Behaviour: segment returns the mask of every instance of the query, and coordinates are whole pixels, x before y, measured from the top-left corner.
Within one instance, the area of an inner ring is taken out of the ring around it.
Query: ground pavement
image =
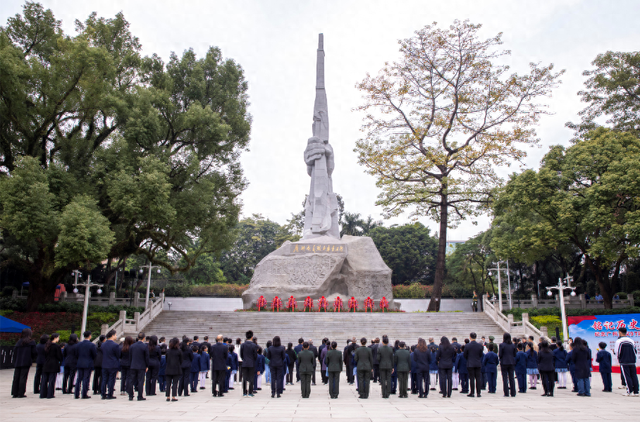
[[[510,398],[503,398],[499,376],[497,394],[483,393],[482,398],[469,398],[455,390],[450,399],[444,399],[432,390],[427,399],[418,399],[415,394],[406,399],[400,399],[396,396],[386,399],[381,399],[379,384],[372,384],[369,400],[358,399],[355,387],[347,385],[343,374],[338,400],[329,399],[327,387],[320,384],[313,386],[310,399],[301,399],[299,383],[288,387],[280,399],[272,399],[267,387],[252,398],[243,398],[238,387],[222,398],[212,398],[210,387],[188,397],[180,397],[178,402],[166,402],[164,396],[154,396],[143,402],[130,401],[124,396],[118,396],[117,400],[105,401],[95,397],[90,400],[75,400],[72,396],[56,393],[56,399],[42,400],[27,391],[26,399],[11,399],[10,392],[13,370],[1,370],[0,375],[0,418],[1,422],[18,421],[152,421],[156,422],[171,421],[187,422],[192,421],[279,421],[342,420],[351,422],[440,421],[525,421],[600,422],[609,420],[626,421],[640,420],[640,398],[622,396],[624,391],[617,388],[620,384],[619,374],[614,374],[614,393],[603,393],[600,375],[595,373],[592,379],[592,398],[578,397],[569,390],[556,390],[556,398],[541,397],[541,388]],[[31,383],[35,367],[28,378]]]

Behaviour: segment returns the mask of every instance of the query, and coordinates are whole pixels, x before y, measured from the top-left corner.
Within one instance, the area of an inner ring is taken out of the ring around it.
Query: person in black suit
[[[270,360],[269,364],[269,368],[271,372],[271,397],[273,398],[277,393],[277,397],[280,398],[283,391],[283,384],[282,386],[285,357],[286,356],[285,349],[281,344],[281,340],[279,336],[275,336],[273,340],[273,344],[267,349],[266,358]]]
[[[93,394],[96,395],[101,394],[102,367],[103,356],[103,352],[101,346],[106,339],[106,335],[100,335],[97,344],[97,350],[96,357],[94,360],[94,373],[92,386]]]
[[[131,345],[134,343],[134,339],[130,336],[126,336],[125,339],[120,348],[121,353],[120,356],[120,375],[121,379],[120,390],[120,396],[125,395],[128,390],[127,385],[131,361],[130,350]]]
[[[345,365],[346,371],[347,380],[348,384],[352,385],[354,383],[354,379],[352,359],[352,354],[354,350],[355,338],[351,340],[347,340],[347,345],[343,351],[343,360]]]
[[[544,390],[544,394],[541,396],[546,396],[553,397],[554,393],[554,387],[555,383],[554,379],[555,369],[555,362],[553,353],[548,342],[545,340],[541,342],[541,346],[537,358],[539,371],[542,377],[542,383]]]
[[[43,334],[40,339],[39,344],[36,345],[36,351],[37,355],[36,360],[36,371],[34,381],[34,394],[39,394],[40,390],[43,368],[45,361],[45,353],[44,348],[50,336]]]
[[[143,397],[144,382],[145,376],[149,366],[149,348],[145,342],[145,333],[140,332],[137,337],[138,341],[130,346],[131,363],[128,376],[127,385],[129,400],[133,402],[134,396],[134,385],[136,385],[138,394],[137,401],[143,401],[147,399]]]
[[[180,378],[183,371],[182,367],[183,357],[183,352],[178,348],[179,342],[178,338],[174,338],[169,341],[169,346],[166,352],[166,367],[165,371],[166,387],[166,401],[178,401],[177,396],[177,390]],[[170,400],[170,393],[172,398]]]
[[[64,372],[62,388],[62,394],[72,394],[76,377],[77,365],[77,356],[75,349],[78,343],[78,339],[77,335],[72,333],[69,338],[69,340],[63,350],[64,366]]]
[[[254,374],[256,362],[258,358],[257,353],[257,345],[252,341],[253,337],[253,332],[250,330],[246,332],[246,341],[240,346],[240,356],[242,360],[242,374],[243,396],[253,397],[254,385]]]
[[[88,394],[89,384],[94,366],[94,362],[97,355],[97,348],[91,341],[91,332],[86,330],[83,334],[84,340],[76,346],[75,353],[77,356],[77,370],[78,376],[75,391],[75,399],[80,398],[80,390],[82,390],[82,399],[88,399],[92,398]]]
[[[427,398],[429,393],[430,377],[431,352],[429,350],[426,342],[423,338],[419,338],[418,343],[413,355],[413,359],[416,363],[417,379],[419,398]]]
[[[296,381],[300,383],[299,363],[298,359],[297,361],[297,356],[303,349],[304,338],[299,338],[298,343],[298,345],[294,347],[294,350],[296,354],[296,360],[295,364],[296,368]]]
[[[339,375],[343,368],[342,353],[337,350],[337,344],[334,340],[331,344],[331,349],[327,352],[326,357],[326,364],[329,374],[328,378],[329,390],[330,397],[334,399],[338,399],[339,389]]]
[[[59,333],[53,333],[49,339],[45,346],[45,362],[43,366],[43,371],[42,382],[40,392],[40,398],[43,399],[45,398],[50,399],[54,398],[56,377],[60,371],[60,367],[63,359],[61,348],[58,343],[59,341]]]
[[[370,348],[366,347],[366,338],[362,337],[360,341],[362,347],[360,347],[355,350],[354,357],[356,364],[357,370],[358,384],[359,398],[368,399],[370,390],[370,385],[371,373],[373,369],[373,356]]]
[[[499,357],[503,383],[503,391],[504,397],[516,397],[515,376],[515,359],[517,352],[516,345],[512,343],[510,333],[504,333],[503,338],[503,343],[500,344],[499,349]]]
[[[312,385],[316,386],[316,376],[317,360],[319,355],[317,347],[313,345],[313,340],[311,339],[307,342],[309,342],[309,349],[314,355],[313,369],[312,378]]]
[[[184,397],[189,396],[191,369],[192,363],[194,356],[193,352],[190,346],[192,341],[187,337],[185,336],[182,342],[180,347],[183,355],[182,364],[182,374],[178,386],[178,395],[182,396],[184,391]]]
[[[14,360],[15,364],[14,375],[11,394],[13,398],[25,398],[26,386],[29,370],[33,362],[37,358],[36,343],[31,339],[32,333],[31,328],[24,328],[21,333],[21,337],[14,347]]]
[[[452,370],[456,355],[456,351],[449,341],[447,337],[443,336],[440,344],[436,353],[436,358],[438,365],[442,397],[450,398],[452,391]]]
[[[211,378],[212,382],[212,395],[215,397],[223,397],[224,385],[226,378],[226,369],[227,365],[226,363],[228,355],[228,348],[227,344],[223,343],[223,336],[219,334],[216,338],[216,343],[211,347],[210,352],[211,366],[212,374]]]
[[[103,400],[112,400],[117,398],[114,395],[116,375],[120,366],[121,349],[115,341],[116,339],[116,331],[112,329],[106,335],[107,340],[100,347],[103,356],[102,361],[102,370],[101,393]]]
[[[191,347],[196,346],[199,350],[201,343],[197,340],[199,340],[199,336],[195,335],[194,334],[193,341],[191,344]]]
[[[470,342],[465,346],[464,355],[467,362],[467,368],[469,373],[470,393],[466,396],[471,397],[475,397],[475,391],[477,388],[477,396],[481,398],[481,389],[482,379],[481,370],[483,354],[483,346],[476,341],[477,336],[475,332],[471,332],[470,335]]]
[[[372,382],[376,384],[379,380],[380,375],[379,368],[379,363],[377,355],[377,351],[379,346],[380,339],[376,338],[375,340],[372,340],[372,344],[369,347],[371,348],[373,357],[373,375]]]
[[[149,337],[148,343],[149,355],[149,367],[146,376],[146,380],[145,387],[147,396],[156,396],[156,385],[158,378],[160,369],[161,357],[161,350],[157,343],[157,336],[154,335]]]

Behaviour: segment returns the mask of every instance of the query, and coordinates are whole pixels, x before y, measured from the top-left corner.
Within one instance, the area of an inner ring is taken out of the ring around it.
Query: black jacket
[[[161,351],[159,346],[155,346],[149,349],[149,367],[158,367],[160,366],[161,356]]]
[[[319,355],[318,350],[315,346],[311,345],[309,347],[309,351],[313,352],[314,356],[314,367],[315,367],[317,363],[316,361]]]
[[[132,345],[131,345],[127,351],[125,352],[121,346],[120,349],[120,366],[123,368],[129,368],[131,364],[131,360],[130,349]]]
[[[36,350],[36,343],[32,340],[24,341],[20,338],[14,347],[15,367],[30,367],[34,361],[38,356]]]
[[[64,366],[71,368],[77,368],[77,352],[76,348],[78,347],[79,343],[75,343],[77,344],[69,345],[65,346],[63,353],[64,361]]]
[[[45,362],[43,368],[43,372],[48,373],[59,373],[61,364],[63,359],[63,356],[60,345],[57,343],[51,343],[49,350],[45,354]]]
[[[380,344],[376,343],[372,345],[368,347],[370,347],[372,352],[374,365],[378,365],[379,363],[377,353],[379,345]]]
[[[240,347],[240,357],[242,360],[242,367],[244,368],[251,367],[255,367],[257,359],[257,345],[251,341],[247,339]]]
[[[165,375],[180,375],[184,372],[182,370],[183,356],[183,352],[179,349],[172,349],[168,348],[166,352],[166,364]]]
[[[94,368],[102,368],[103,355],[103,351],[101,345],[97,347],[96,356],[94,360]]]
[[[467,368],[482,368],[483,346],[479,343],[473,340],[469,343],[465,345],[464,356],[467,361]]]
[[[111,340],[106,340],[101,346],[101,350],[103,355],[102,364],[102,369],[115,369],[119,368],[120,364],[121,350],[118,344]]]
[[[581,379],[585,378],[589,378],[591,373],[591,361],[590,350],[585,347],[573,349],[571,353],[572,355],[571,359],[574,363],[575,367],[576,378]]]
[[[228,347],[226,344],[217,342],[213,344],[209,350],[209,354],[212,362],[211,369],[217,371],[226,370],[227,365],[226,363],[228,355]]]
[[[451,369],[454,363],[456,355],[456,351],[452,346],[448,348],[443,348],[441,345],[436,352],[436,359],[438,363],[438,369]]]
[[[285,353],[288,355],[289,359],[289,365],[293,365],[296,361],[297,360],[297,356],[293,348],[291,349],[287,349]]]
[[[181,349],[182,355],[182,366],[183,370],[187,368],[188,368],[186,372],[190,372],[191,365],[194,358],[194,356],[193,352],[190,347],[191,346],[186,346],[186,348],[185,349]]]
[[[413,359],[416,363],[416,372],[429,372],[431,360],[431,353],[428,349],[423,352],[416,348],[413,354]]]
[[[45,344],[39,343],[36,346],[36,351],[37,355],[36,362],[37,365],[44,365],[45,361],[45,352],[44,350]]]
[[[77,356],[77,368],[84,369],[94,369],[94,362],[97,355],[97,348],[92,342],[88,340],[84,340],[76,345],[74,351],[74,355]]]
[[[148,344],[141,341],[139,341],[130,346],[129,350],[131,358],[131,363],[130,368],[137,370],[142,370],[146,369],[149,365],[149,349]]]
[[[272,346],[267,349],[266,357],[270,360],[269,365],[270,368],[278,368],[284,366],[285,354],[285,348],[282,346]]]
[[[506,344],[508,343],[501,343],[499,347],[499,351],[498,355],[500,360],[500,365],[515,365],[515,357],[517,353],[517,347],[512,343]]]
[[[540,372],[546,371],[551,372],[555,371],[555,367],[554,358],[553,352],[549,351],[550,352],[545,352],[541,350],[538,353],[537,361],[538,359],[538,368]]]

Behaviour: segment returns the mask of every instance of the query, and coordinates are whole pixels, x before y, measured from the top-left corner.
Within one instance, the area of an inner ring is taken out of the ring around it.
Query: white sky
[[[572,132],[564,127],[565,122],[578,120],[577,114],[584,106],[576,95],[585,80],[582,74],[597,54],[607,51],[638,51],[640,43],[640,1],[485,1],[308,1],[296,0],[266,1],[141,1],[73,1],[40,1],[47,8],[51,8],[67,34],[74,34],[74,19],[84,20],[92,11],[109,18],[122,11],[130,24],[132,33],[141,40],[144,55],[158,54],[166,61],[173,50],[179,55],[190,47],[202,58],[209,46],[218,46],[225,57],[234,59],[243,67],[249,84],[250,112],[253,117],[250,152],[244,154],[242,160],[249,187],[242,196],[244,216],[259,213],[282,224],[294,213],[301,210],[301,203],[310,186],[303,157],[306,140],[310,137],[315,89],[315,64],[318,33],[324,33],[325,47],[326,86],[329,106],[330,138],[336,157],[336,168],[333,174],[334,190],[343,196],[347,211],[380,218],[381,208],[374,206],[378,192],[374,177],[366,175],[357,162],[353,148],[361,133],[362,116],[351,110],[363,102],[355,86],[367,73],[376,74],[386,62],[399,58],[397,40],[413,36],[413,32],[434,21],[446,28],[455,18],[483,24],[482,33],[484,39],[503,31],[503,48],[513,51],[508,63],[514,71],[525,72],[529,62],[554,63],[557,70],[566,69],[562,84],[547,101],[553,116],[544,116],[538,128],[542,147],[529,150],[526,166],[535,169],[550,145],[567,144]],[[446,236],[451,240],[464,240],[489,227],[489,219],[483,216],[475,227],[468,219]],[[0,21],[4,27],[7,18],[21,12],[23,1],[1,0]],[[420,222],[437,230],[435,222],[423,217]],[[388,224],[407,222],[406,216],[384,222]],[[518,168],[505,169],[500,172],[505,175]]]

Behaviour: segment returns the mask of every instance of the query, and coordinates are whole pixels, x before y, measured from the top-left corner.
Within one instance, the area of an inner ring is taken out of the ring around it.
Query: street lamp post
[[[564,341],[566,342],[568,338],[568,331],[566,319],[566,314],[564,300],[564,289],[571,289],[570,296],[576,296],[575,287],[570,286],[571,281],[573,281],[573,277],[567,276],[565,279],[559,278],[558,285],[556,286],[546,287],[548,296],[553,296],[552,290],[558,290],[559,292],[560,303],[562,324],[563,326],[563,333]]]
[[[488,268],[489,275],[492,275],[491,271],[496,271],[498,278],[499,302],[499,310],[502,311],[503,309],[502,299],[501,278],[501,270],[505,270],[500,268],[500,263],[503,261],[497,261],[497,268]],[[510,309],[512,309],[512,304],[511,289],[509,272],[508,265],[508,260],[507,263],[508,287],[508,291],[509,303]]]
[[[144,268],[148,268],[148,277],[146,293],[145,304],[145,309],[149,308],[148,307],[150,292],[151,271],[154,268],[158,268],[157,273],[159,274],[161,273],[160,266],[152,266],[150,261],[149,264],[145,266],[142,267]],[[141,275],[142,274],[144,270],[142,268],[140,271]]]
[[[74,285],[74,293],[78,294],[78,286],[82,286],[85,287],[84,303],[82,324],[81,331],[82,336],[86,330],[86,326],[88,310],[89,303],[91,292],[91,287],[97,286],[98,288],[97,293],[100,294],[102,293],[101,287],[104,285],[95,283],[91,283],[91,278],[92,277],[88,276],[88,280],[84,283],[78,283],[77,279],[80,271],[76,270],[74,271],[76,278]]]

